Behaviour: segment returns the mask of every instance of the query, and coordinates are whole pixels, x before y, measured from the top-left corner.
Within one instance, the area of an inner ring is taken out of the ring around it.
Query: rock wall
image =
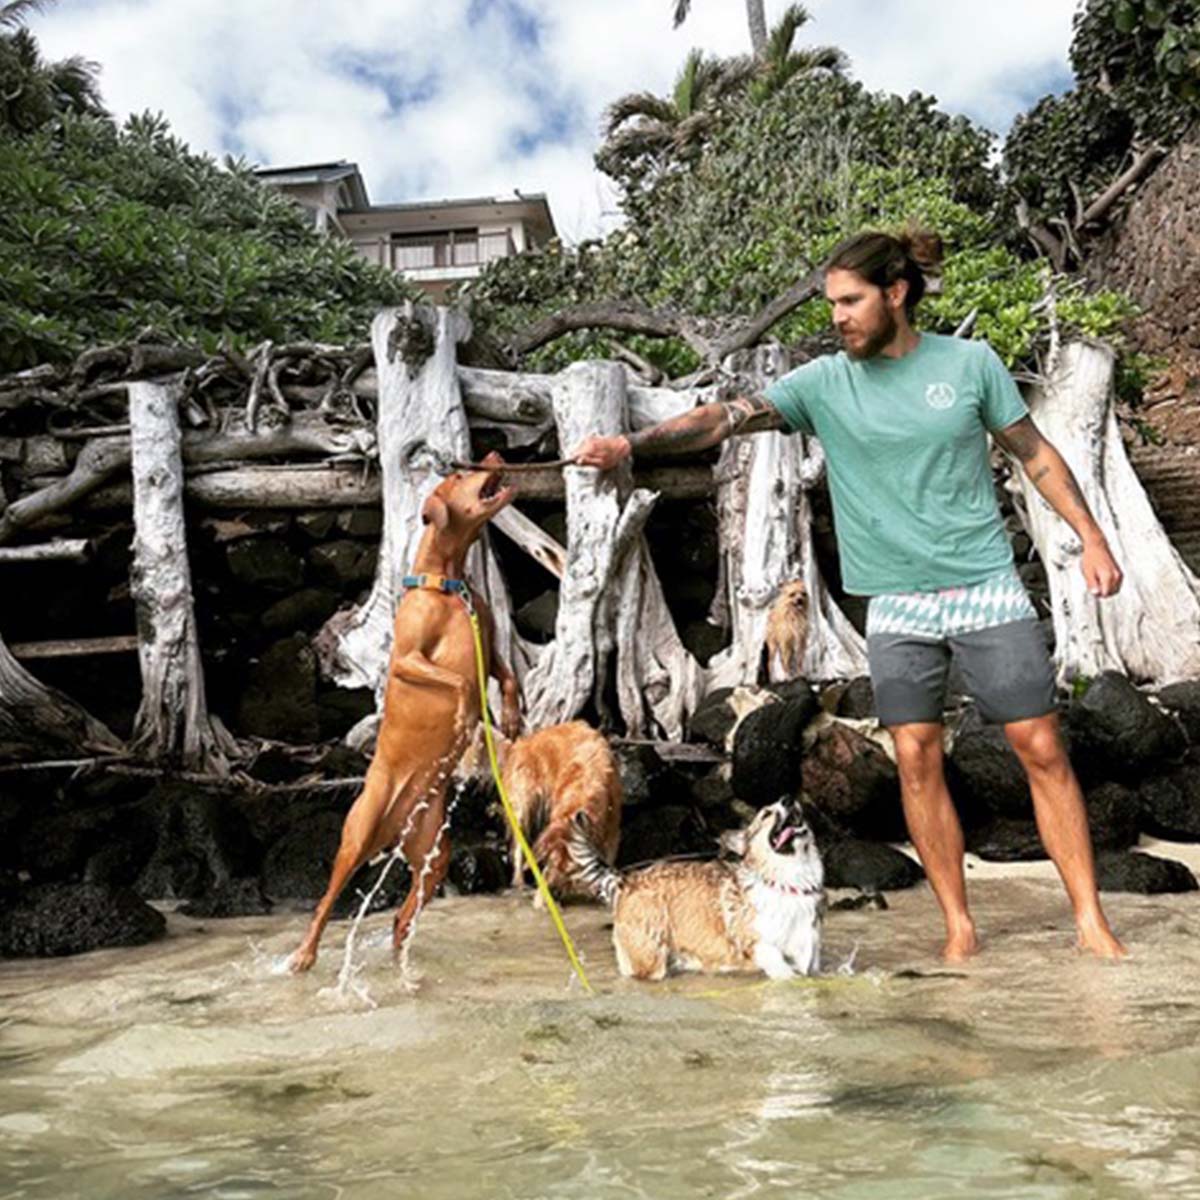
[[[1084,271],[1094,282],[1126,291],[1144,311],[1131,322],[1130,332],[1135,346],[1161,360],[1164,369],[1155,381],[1148,398],[1152,421],[1170,441],[1200,442],[1200,258],[1200,129],[1199,125],[1166,158],[1133,197],[1122,219],[1092,243]]]

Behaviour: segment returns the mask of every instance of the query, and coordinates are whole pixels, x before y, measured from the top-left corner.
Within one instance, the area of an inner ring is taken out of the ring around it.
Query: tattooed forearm
[[[727,433],[727,424],[722,403],[713,403],[699,407],[655,426],[627,435],[634,456],[651,456],[695,453],[718,443]]]
[[[1051,444],[1042,439],[1038,454],[1024,464],[1029,480],[1060,517],[1086,542],[1103,537],[1076,479],[1066,462]]]
[[[1009,453],[1024,463],[1034,458],[1047,443],[1035,426],[1031,418],[1027,416],[1011,425],[999,430],[993,431],[993,435],[998,443]]]
[[[741,406],[746,415],[737,428],[731,428],[730,433],[747,433],[780,430],[785,428],[783,419],[776,408],[760,395],[750,397],[739,397],[731,403]]]
[[[681,455],[698,452],[716,445],[725,438],[738,434],[783,429],[783,421],[776,409],[761,397],[738,397],[700,406],[680,416],[627,436],[635,456]]]

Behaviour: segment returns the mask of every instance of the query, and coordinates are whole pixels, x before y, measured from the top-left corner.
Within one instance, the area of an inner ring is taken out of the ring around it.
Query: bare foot
[[[964,961],[978,952],[979,946],[973,924],[968,924],[956,930],[949,933],[942,954],[943,960],[949,963],[958,963]]]
[[[1102,917],[1080,921],[1077,926],[1079,947],[1099,957],[1118,960],[1127,956],[1129,952],[1115,936]]]

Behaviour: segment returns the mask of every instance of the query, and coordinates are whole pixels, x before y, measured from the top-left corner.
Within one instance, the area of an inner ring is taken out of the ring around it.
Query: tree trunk
[[[768,34],[764,8],[764,0],[746,0],[746,9],[753,54],[755,58],[761,61],[766,56]]]
[[[1023,518],[1046,568],[1050,585],[1058,682],[1065,684],[1112,668],[1134,679],[1158,685],[1200,676],[1200,584],[1168,540],[1124,451],[1112,405],[1114,356],[1106,346],[1075,342],[1064,347],[1044,386],[1030,390],[1030,411],[1040,430],[1067,461],[1125,576],[1118,595],[1100,600],[1088,593],[1079,565],[1082,544],[1031,485],[1022,470],[1014,470]]]
[[[379,390],[377,437],[383,488],[383,534],[376,577],[370,596],[359,609],[333,616],[314,641],[325,673],[344,687],[370,686],[381,704],[392,637],[394,610],[402,579],[409,570],[422,534],[421,509],[426,498],[441,479],[426,456],[409,463],[404,452],[417,441],[450,458],[470,459],[470,437],[457,374],[456,345],[470,337],[470,321],[454,310],[407,305],[403,310],[386,310],[377,315],[371,328]],[[497,647],[520,677],[532,653],[515,646],[506,589],[491,551],[486,549],[486,532],[468,554],[467,577],[488,602],[495,618]],[[428,358],[408,361],[393,343],[401,320],[411,328],[419,321],[433,341]]]
[[[611,649],[612,631],[605,627],[606,592],[614,569],[614,543],[624,501],[632,486],[628,463],[603,473],[591,468],[565,467],[567,505],[568,560],[560,591],[555,640],[546,647],[526,682],[527,718],[534,729],[567,721],[582,710],[591,696],[604,687],[604,667]],[[560,446],[571,448],[591,433],[609,437],[627,429],[625,373],[617,364],[591,361],[573,364],[554,378],[553,401]]]
[[[802,675],[816,682],[855,677],[866,673],[865,642],[830,597],[816,563],[811,539],[811,510],[807,493],[819,482],[825,458],[816,439],[772,432],[735,438],[724,444],[718,470],[718,501],[724,594],[714,605],[714,617],[728,616],[732,635],[731,645],[709,662],[708,689],[755,682],[761,660],[767,615],[781,584],[802,578],[809,593],[809,625]],[[755,373],[766,383],[784,368],[783,353],[779,347],[764,347],[755,353]],[[771,678],[778,678],[778,664],[770,664]]]
[[[89,754],[122,753],[125,747],[114,734],[67,696],[42,684],[19,664],[0,638],[0,761],[23,761]]]
[[[140,755],[191,770],[225,774],[229,768],[226,756],[236,752],[236,744],[219,722],[208,716],[194,614],[182,501],[183,474],[178,409],[179,387],[135,382],[129,388],[135,533],[131,588],[136,607],[143,695],[135,721],[130,747]]]

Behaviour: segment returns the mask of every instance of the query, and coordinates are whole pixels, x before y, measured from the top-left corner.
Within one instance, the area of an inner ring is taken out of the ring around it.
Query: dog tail
[[[603,858],[592,840],[590,826],[586,815],[580,810],[573,818],[569,841],[569,852],[576,869],[576,878],[581,888],[604,902],[610,908],[614,905],[620,885],[620,875]]]

